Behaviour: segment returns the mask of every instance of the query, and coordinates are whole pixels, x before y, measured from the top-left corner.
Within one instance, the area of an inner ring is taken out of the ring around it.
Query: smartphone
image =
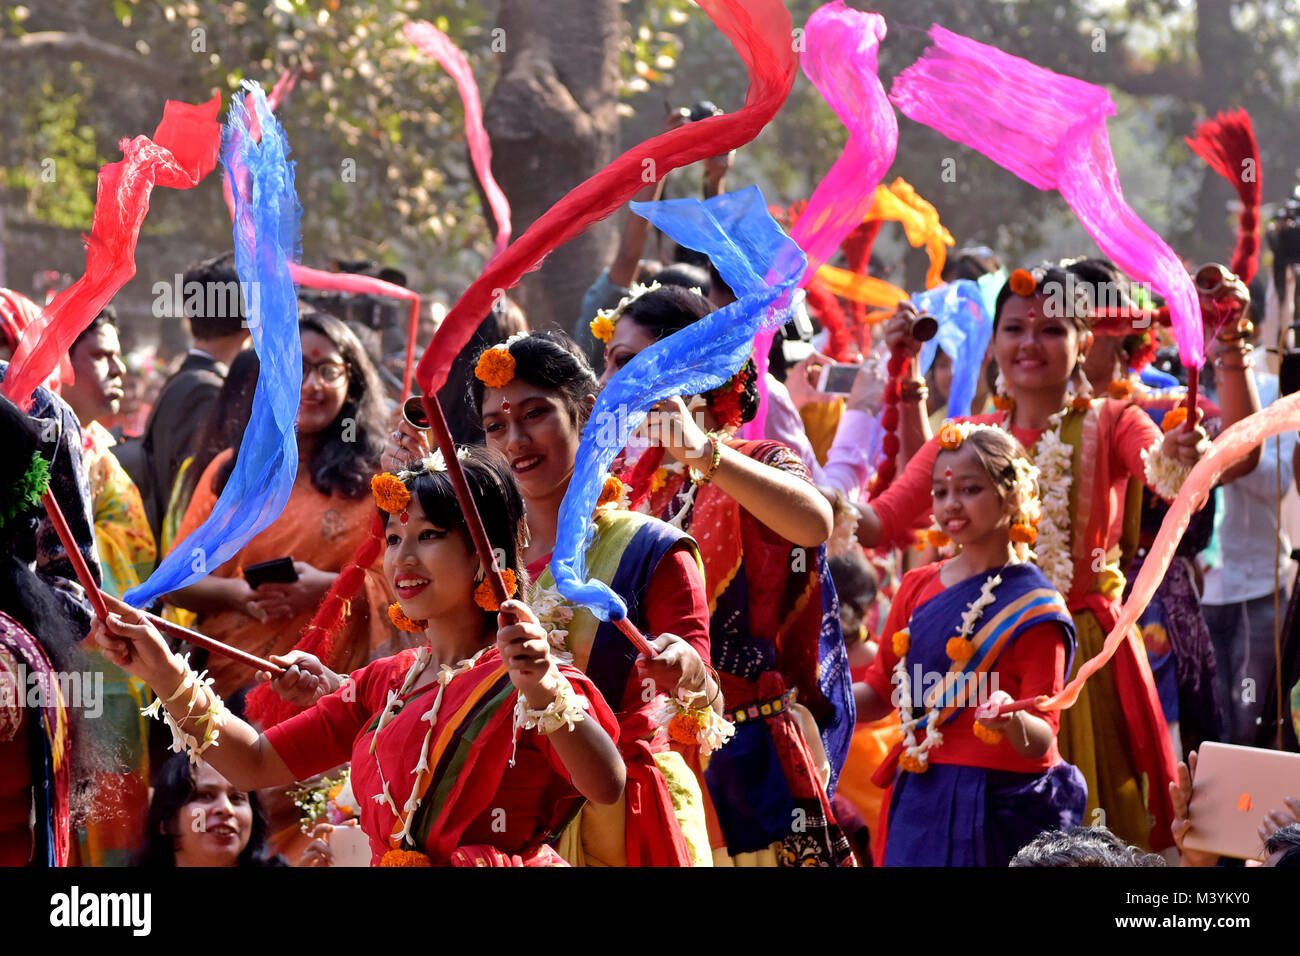
[[[243,569],[243,576],[251,588],[255,589],[264,584],[273,583],[293,583],[297,581],[298,577],[292,557],[286,556],[250,565]]]
[[[856,364],[829,364],[822,367],[817,386],[819,392],[831,394],[849,394],[861,366]]]

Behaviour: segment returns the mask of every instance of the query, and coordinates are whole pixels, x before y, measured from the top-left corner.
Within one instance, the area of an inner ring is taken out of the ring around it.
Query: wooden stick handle
[[[88,566],[76,543],[59,504],[51,492],[47,490],[42,497],[42,503],[68,556],[78,580],[88,597],[97,618],[102,622],[107,619],[109,612],[101,590],[96,584]],[[194,645],[231,658],[256,669],[268,671],[277,677],[285,672],[283,667],[181,626],[148,612],[141,612],[163,631],[185,640]]]

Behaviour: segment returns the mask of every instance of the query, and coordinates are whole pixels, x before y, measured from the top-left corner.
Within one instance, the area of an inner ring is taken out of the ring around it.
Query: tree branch
[[[42,58],[56,55],[67,59],[94,63],[137,76],[143,82],[167,81],[173,83],[185,72],[179,65],[167,65],[138,53],[98,39],[88,34],[59,31],[40,31],[13,38],[0,38],[0,60],[11,62],[20,59]]]

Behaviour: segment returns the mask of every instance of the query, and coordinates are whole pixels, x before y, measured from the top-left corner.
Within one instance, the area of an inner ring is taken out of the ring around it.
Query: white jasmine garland
[[[735,732],[734,724],[718,714],[708,703],[696,708],[695,701],[704,698],[703,694],[679,688],[675,698],[660,694],[649,714],[650,719],[660,726],[667,726],[673,718],[685,711],[691,711],[702,724],[696,734],[696,740],[703,755],[707,756],[721,747],[733,737]]]
[[[1074,479],[1072,467],[1073,447],[1061,438],[1061,430],[1066,412],[1070,409],[1074,396],[1073,387],[1068,387],[1064,407],[1048,419],[1045,429],[1038,441],[1029,451],[1037,471],[1037,484],[1043,491],[1039,506],[1038,543],[1032,554],[1040,570],[1063,596],[1068,596],[1072,585],[1074,566],[1070,543],[1069,493]],[[1010,433],[1011,412],[1003,420],[1002,427]]]

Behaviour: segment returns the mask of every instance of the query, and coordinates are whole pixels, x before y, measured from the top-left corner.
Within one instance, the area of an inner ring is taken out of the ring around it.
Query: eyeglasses
[[[319,363],[311,363],[303,361],[303,381],[305,385],[314,372],[324,385],[336,385],[345,380],[348,371],[344,364],[331,361]]]

